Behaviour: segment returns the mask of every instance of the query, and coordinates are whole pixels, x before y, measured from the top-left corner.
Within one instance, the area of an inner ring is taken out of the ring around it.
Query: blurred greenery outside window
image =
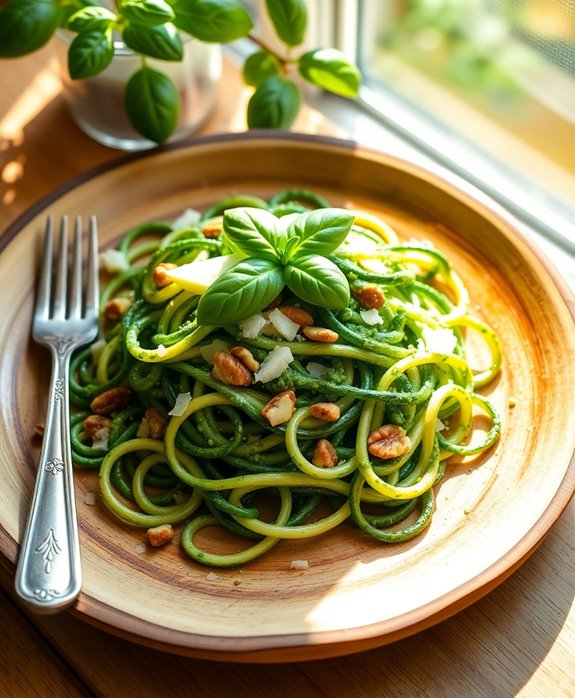
[[[575,219],[575,0],[359,0],[355,3],[358,15],[356,52],[368,91],[381,94],[380,108],[385,110],[385,94],[395,94],[451,136],[455,147],[458,139],[469,142],[492,159],[529,180],[560,202]]]

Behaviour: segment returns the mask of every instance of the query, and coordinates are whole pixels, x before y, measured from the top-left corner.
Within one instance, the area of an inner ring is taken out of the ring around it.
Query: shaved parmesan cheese
[[[127,270],[129,266],[127,259],[122,251],[114,249],[108,249],[100,252],[99,257],[100,267],[105,269],[108,273],[116,273]]]
[[[371,326],[382,324],[383,320],[379,314],[378,310],[376,308],[372,308],[368,310],[361,310],[359,314],[361,316],[365,323]]]
[[[390,270],[387,266],[382,260],[375,258],[368,258],[366,259],[362,259],[358,261],[359,266],[370,272],[381,274],[389,274]]]
[[[161,357],[165,356],[167,354],[167,350],[165,346],[163,344],[159,344],[156,350],[158,356]]]
[[[185,393],[180,393],[176,396],[176,400],[174,405],[172,409],[167,415],[174,416],[179,416],[183,415],[188,406],[191,401],[191,395],[190,391]]]
[[[94,506],[96,503],[96,493],[92,492],[87,492],[85,495],[84,500],[85,504],[89,505],[90,506]]]
[[[259,370],[254,375],[254,380],[264,383],[268,382],[277,378],[284,372],[287,367],[294,359],[291,350],[287,347],[276,346],[267,356],[262,363]]]
[[[422,337],[427,351],[443,354],[451,354],[454,350],[457,344],[457,338],[451,329],[447,328],[432,328],[428,326],[424,326],[422,333]]]
[[[216,353],[220,352],[224,352],[228,353],[231,347],[224,341],[216,338],[213,342],[200,348],[200,353],[203,359],[210,364],[214,364],[214,357]]]
[[[292,560],[290,563],[290,569],[299,570],[305,570],[309,569],[309,562],[306,560]]]
[[[257,337],[265,325],[266,324],[266,320],[262,314],[256,314],[240,322],[239,327],[243,336],[247,339],[253,339]]]
[[[200,220],[201,216],[200,212],[192,208],[188,208],[183,211],[172,223],[173,230],[178,230],[196,225]]]
[[[368,232],[356,229],[352,229],[341,244],[336,250],[335,254],[346,257],[351,257],[356,260],[372,257],[377,254],[377,249],[380,242],[373,238]]]
[[[446,427],[446,425],[438,418],[436,418],[436,422],[435,429],[436,432],[440,432],[444,430]]]
[[[175,283],[181,288],[196,294],[202,294],[226,271],[244,258],[241,254],[230,254],[207,259],[202,259],[199,254],[197,259],[189,263],[178,266],[172,269],[166,269],[165,274],[171,281]]]
[[[299,324],[293,321],[278,309],[276,308],[269,313],[269,320],[280,335],[289,341],[293,340],[297,334],[299,329]]]
[[[313,377],[322,380],[326,378],[329,372],[329,368],[322,364],[315,362],[310,361],[306,367],[307,372]]]
[[[107,450],[108,446],[109,432],[109,428],[104,427],[95,432],[93,437],[92,446],[93,449]]]

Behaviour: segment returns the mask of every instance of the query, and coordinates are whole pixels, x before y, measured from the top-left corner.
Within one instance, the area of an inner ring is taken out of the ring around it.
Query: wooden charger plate
[[[102,246],[113,245],[130,226],[151,219],[170,219],[189,206],[201,210],[219,198],[235,193],[252,193],[265,197],[289,186],[308,187],[327,197],[332,204],[368,210],[384,217],[402,237],[430,239],[447,255],[468,286],[475,312],[498,330],[506,358],[499,378],[487,391],[503,417],[503,434],[497,446],[480,458],[452,463],[437,491],[437,507],[431,526],[413,542],[389,546],[378,544],[348,524],[312,541],[283,541],[263,558],[239,570],[218,570],[216,580],[182,553],[176,538],[168,547],[140,552],[145,535],[116,521],[99,501],[90,507],[86,495],[97,491],[97,474],[78,471],[75,483],[83,561],[83,588],[72,613],[113,633],[153,647],[195,657],[241,661],[291,661],[336,656],[388,643],[436,623],[470,604],[505,579],[534,550],[568,502],[575,488],[575,351],[574,302],[565,285],[536,250],[494,213],[443,181],[411,165],[342,141],[282,134],[255,133],[211,138],[130,158],[75,180],[28,213],[4,236],[0,267],[2,314],[0,328],[2,418],[0,428],[0,550],[10,565],[15,563],[31,496],[39,448],[33,437],[35,425],[44,419],[49,362],[46,352],[33,345],[29,336],[37,262],[46,215],[97,214]],[[309,570],[289,569],[293,559],[307,559]]]

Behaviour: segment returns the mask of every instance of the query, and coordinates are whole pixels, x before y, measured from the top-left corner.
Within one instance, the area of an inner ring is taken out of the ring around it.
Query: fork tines
[[[43,307],[43,316],[62,320],[73,317],[82,317],[97,311],[98,288],[97,267],[98,243],[96,216],[91,216],[89,220],[88,249],[86,269],[86,284],[83,283],[83,232],[81,216],[76,216],[72,254],[71,282],[68,289],[68,216],[62,216],[57,253],[54,257],[54,225],[53,216],[47,218],[44,255],[38,289],[37,307]],[[51,284],[53,274],[55,283]]]

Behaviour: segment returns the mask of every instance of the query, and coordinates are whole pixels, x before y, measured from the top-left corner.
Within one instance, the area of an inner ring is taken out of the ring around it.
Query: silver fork
[[[52,356],[52,373],[43,443],[32,502],[17,566],[15,584],[16,592],[31,610],[42,613],[54,613],[72,603],[78,596],[81,586],[80,546],[74,496],[69,421],[68,379],[70,358],[73,350],[93,340],[97,334],[98,296],[98,247],[96,218],[91,216],[89,228],[88,256],[84,284],[82,222],[80,216],[76,219],[71,269],[71,282],[68,281],[68,219],[64,217],[61,224],[58,254],[54,255],[54,225],[51,217],[47,221],[44,255],[33,319],[33,336],[35,341],[49,348]]]

